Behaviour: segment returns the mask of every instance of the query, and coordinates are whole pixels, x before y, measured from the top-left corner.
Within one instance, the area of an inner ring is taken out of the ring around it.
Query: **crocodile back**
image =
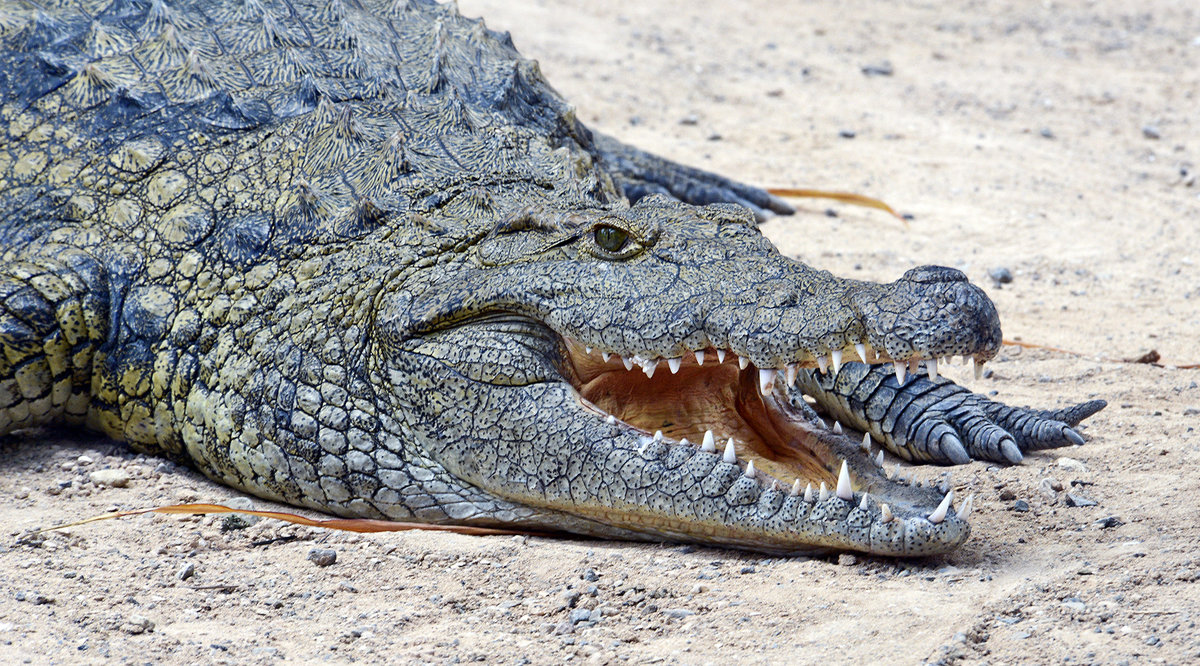
[[[66,224],[81,224],[103,239],[131,239],[154,250],[205,249],[211,255],[243,266],[264,252],[286,253],[289,246],[363,236],[379,225],[402,224],[415,213],[483,229],[521,205],[566,199],[577,205],[616,199],[611,182],[593,167],[590,137],[567,104],[544,82],[535,62],[520,58],[508,37],[458,15],[454,6],[422,2],[307,2],[302,0],[114,1],[40,4],[7,0],[0,4],[0,201],[5,213],[0,229],[3,247],[20,246]]]

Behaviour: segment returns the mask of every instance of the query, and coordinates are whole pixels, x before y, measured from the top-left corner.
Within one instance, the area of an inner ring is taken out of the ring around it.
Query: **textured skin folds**
[[[186,460],[216,480],[261,496],[343,515],[561,530],[617,538],[703,541],[778,552],[850,549],[904,556],[941,552],[963,543],[970,529],[955,512],[935,509],[943,494],[885,478],[858,444],[816,425],[800,389],[848,425],[870,431],[898,456],[937,462],[1019,458],[1019,452],[1078,440],[1071,426],[1090,409],[1045,415],[995,404],[947,384],[888,386],[881,372],[847,363],[835,378],[809,369],[864,348],[880,361],[964,355],[986,362],[1001,343],[997,314],[988,298],[954,269],[924,266],[887,285],[843,280],[780,255],[755,227],[755,218],[791,209],[760,190],[658,158],[589,131],[507,37],[428,1],[134,0],[35,3],[0,0],[0,434],[55,423],[82,424],[146,451]],[[716,450],[710,429],[734,444]]]

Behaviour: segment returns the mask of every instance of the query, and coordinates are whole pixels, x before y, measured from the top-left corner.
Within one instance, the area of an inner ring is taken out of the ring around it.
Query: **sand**
[[[644,663],[1194,663],[1200,660],[1200,418],[1200,371],[1175,366],[1200,362],[1200,185],[1200,12],[1192,2],[1057,2],[959,3],[815,1],[799,3],[642,0],[630,3],[462,0],[462,10],[509,31],[591,126],[668,157],[754,183],[850,190],[882,198],[913,218],[908,226],[877,211],[802,200],[797,215],[766,222],[763,231],[790,255],[842,275],[887,281],[920,264],[954,265],[987,289],[999,308],[1007,337],[1077,353],[1007,347],[972,388],[1013,404],[1052,407],[1103,397],[1110,406],[1086,424],[1087,445],[1030,456],[1015,468],[976,463],[952,470],[957,493],[977,495],[973,537],[958,553],[906,562],[862,556],[787,560],[719,549],[594,541],[420,533],[359,536],[260,522],[244,530],[222,532],[220,517],[134,517],[23,539],[25,531],[120,508],[188,501],[229,501],[237,495],[190,471],[137,455],[110,441],[67,432],[6,441],[0,451],[0,663],[298,663],[327,662]],[[88,474],[108,467],[129,473],[128,488],[92,484]],[[334,549],[337,563],[321,568],[307,558],[312,548]],[[945,468],[918,467],[916,478],[939,478]],[[1155,350],[1160,364],[1124,363]],[[1096,506],[1069,506],[1068,493],[1093,501]],[[1003,285],[989,277],[1002,268],[1013,277]]]

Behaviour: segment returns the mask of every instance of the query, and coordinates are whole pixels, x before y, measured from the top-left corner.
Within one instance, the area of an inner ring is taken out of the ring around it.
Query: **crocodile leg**
[[[613,175],[618,186],[631,203],[651,194],[663,194],[684,202],[699,205],[718,203],[737,203],[749,208],[760,222],[774,214],[788,215],[795,211],[787,203],[761,189],[746,185],[712,173],[675,163],[627,145],[600,133],[592,132],[602,165]]]
[[[929,379],[924,373],[916,373],[901,385],[889,366],[870,366],[859,363],[846,363],[839,371],[822,374],[814,371],[802,372],[798,378],[799,388],[815,400],[820,407],[841,422],[868,433],[893,453],[905,459],[942,463],[963,464],[976,459],[1018,464],[1028,451],[1083,444],[1084,438],[1072,427],[1107,406],[1104,400],[1094,400],[1057,411],[1037,410],[1008,406],[972,392],[943,377]]]
[[[52,423],[82,424],[87,415],[91,390],[92,359],[108,328],[106,298],[89,286],[97,283],[97,263],[86,254],[66,248],[47,248],[45,253],[0,265],[0,433]]]

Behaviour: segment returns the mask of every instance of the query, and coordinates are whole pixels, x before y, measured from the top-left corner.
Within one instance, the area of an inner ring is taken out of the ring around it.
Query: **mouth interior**
[[[572,383],[584,401],[649,435],[659,430],[667,438],[700,447],[707,430],[712,432],[718,454],[723,450],[728,439],[733,438],[738,459],[753,461],[758,473],[787,487],[799,478],[801,488],[807,484],[836,486],[838,461],[828,452],[812,449],[807,443],[815,441],[808,425],[777,391],[760,392],[758,369],[752,363],[741,369],[736,356],[730,354],[720,363],[715,349],[706,350],[703,366],[693,358],[681,359],[677,372],[672,373],[666,362],[657,365],[651,378],[636,364],[628,371],[619,356],[613,355],[606,363],[601,356],[568,341],[569,360],[573,370]],[[783,385],[785,378],[781,372],[776,382]]]

